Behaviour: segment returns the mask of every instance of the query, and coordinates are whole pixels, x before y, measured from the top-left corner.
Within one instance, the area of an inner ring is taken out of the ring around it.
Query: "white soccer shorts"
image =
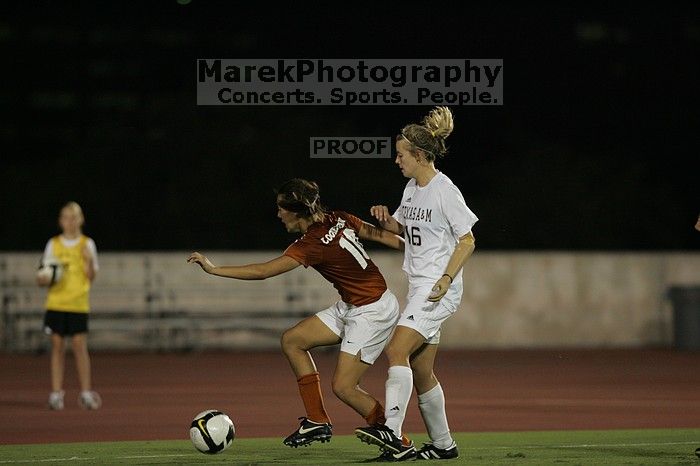
[[[397,325],[408,327],[420,333],[428,344],[438,344],[440,340],[440,328],[445,321],[456,312],[461,300],[463,290],[463,286],[452,286],[439,302],[432,302],[427,299],[432,291],[433,284],[423,284],[425,285],[409,286],[406,306],[402,313]]]
[[[351,355],[361,354],[361,360],[368,364],[373,364],[382,352],[390,337],[399,317],[399,302],[393,293],[387,289],[379,300],[373,303],[357,307],[339,300],[332,306],[315,314],[330,330],[342,339],[340,350]]]

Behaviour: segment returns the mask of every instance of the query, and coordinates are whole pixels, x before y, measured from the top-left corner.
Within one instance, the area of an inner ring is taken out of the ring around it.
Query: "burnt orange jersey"
[[[313,267],[336,288],[344,302],[357,306],[369,304],[378,300],[387,289],[385,280],[378,268],[371,260],[357,237],[363,220],[343,211],[333,211],[326,214],[322,222],[316,222],[310,225],[306,233],[287,248],[283,254],[296,260],[305,267]]]

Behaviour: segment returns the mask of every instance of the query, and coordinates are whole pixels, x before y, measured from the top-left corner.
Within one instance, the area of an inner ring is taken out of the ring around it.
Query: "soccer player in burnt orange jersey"
[[[320,384],[320,377],[309,350],[316,347],[340,344],[340,351],[332,385],[335,395],[362,416],[369,425],[380,425],[385,422],[384,409],[380,402],[359,387],[362,376],[382,352],[399,317],[399,305],[395,296],[387,287],[384,277],[362,246],[360,240],[372,240],[396,249],[403,249],[404,241],[402,237],[376,227],[346,212],[326,210],[320,203],[318,184],[297,177],[284,183],[277,191],[278,216],[289,232],[303,234],[282,255],[265,263],[225,266],[215,266],[208,258],[195,251],[188,258],[188,263],[197,263],[207,273],[219,276],[245,280],[261,280],[293,270],[301,265],[314,268],[335,287],[341,299],[328,308],[301,321],[282,335],[281,346],[297,379],[300,393],[306,412],[298,428],[284,440],[284,444],[295,448],[315,441],[328,442],[332,435],[332,425],[324,405]]]

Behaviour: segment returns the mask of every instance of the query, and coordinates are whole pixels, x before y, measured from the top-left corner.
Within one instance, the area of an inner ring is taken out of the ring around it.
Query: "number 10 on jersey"
[[[354,230],[345,228],[342,236],[339,241],[339,246],[352,254],[363,270],[367,268],[369,257],[367,254],[355,234]]]

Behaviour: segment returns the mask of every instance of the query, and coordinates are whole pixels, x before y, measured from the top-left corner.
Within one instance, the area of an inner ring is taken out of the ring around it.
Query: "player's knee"
[[[280,338],[280,345],[284,353],[285,352],[286,353],[290,345],[290,341],[291,337],[289,333],[290,331],[291,330],[287,330],[282,333],[282,334]]]
[[[332,388],[334,393],[336,397],[345,402],[350,398],[352,394],[356,389],[357,384],[348,382],[343,380],[334,379],[332,383]]]
[[[75,350],[86,350],[87,348],[87,341],[84,334],[76,334],[72,336],[71,341],[72,348]]]
[[[303,339],[295,329],[296,328],[292,328],[287,330],[282,334],[281,339],[281,344],[282,350],[286,353],[290,352],[295,350],[302,349],[303,343]]]
[[[398,345],[389,343],[385,349],[385,353],[389,362],[389,366],[399,365],[403,365],[407,363],[409,359],[409,354],[402,348]]]
[[[59,351],[63,351],[65,346],[65,341],[63,337],[56,335],[52,335],[51,341],[51,345],[52,351],[56,352]]]
[[[422,393],[426,392],[435,386],[438,382],[436,377],[432,370],[422,371],[418,368],[412,367],[413,371],[413,382],[416,389],[418,393]]]

